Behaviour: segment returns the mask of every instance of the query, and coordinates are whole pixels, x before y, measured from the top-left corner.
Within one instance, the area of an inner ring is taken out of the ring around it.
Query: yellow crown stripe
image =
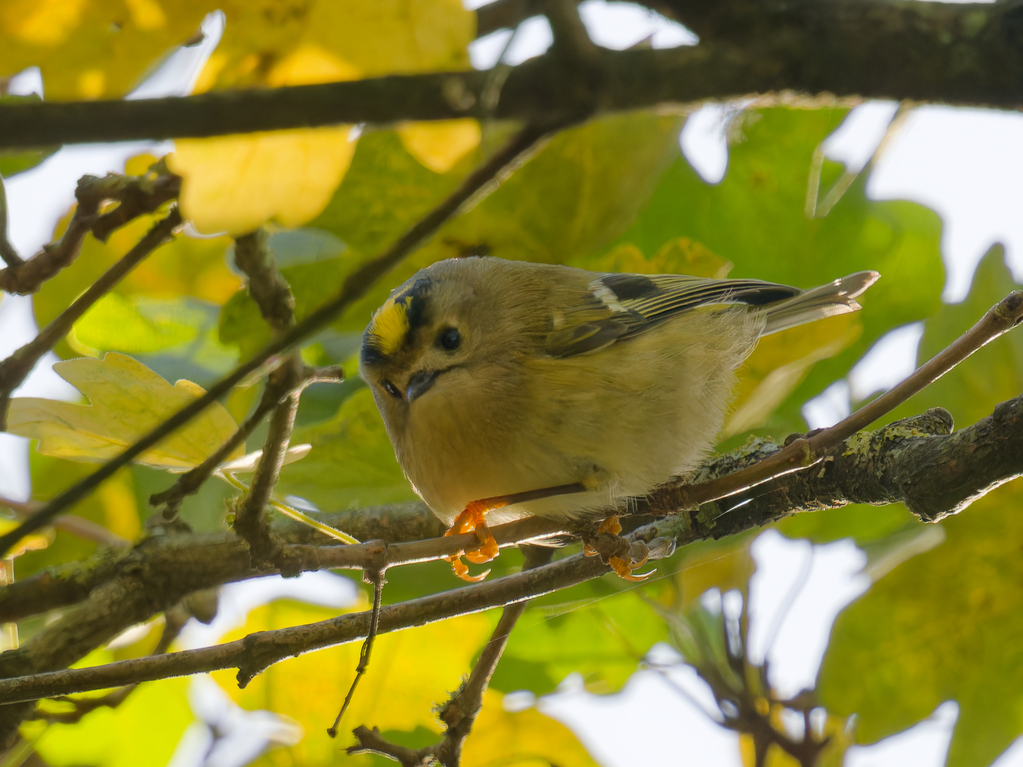
[[[409,322],[406,303],[401,300],[403,296],[389,298],[374,315],[371,325],[370,332],[376,341],[375,345],[384,354],[392,354],[400,348],[409,330]]]

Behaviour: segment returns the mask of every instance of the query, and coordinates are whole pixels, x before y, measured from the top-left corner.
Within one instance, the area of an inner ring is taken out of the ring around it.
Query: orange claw
[[[604,533],[612,535],[618,535],[622,532],[622,528],[619,522],[619,517],[616,515],[612,515],[603,520],[597,530],[598,534]]]
[[[476,576],[470,575],[468,567],[461,559],[461,555],[454,555],[449,557],[445,557],[445,560],[452,564],[454,574],[461,579],[468,582],[473,583],[479,582],[485,579],[490,572],[490,569]]]
[[[476,549],[446,558],[452,564],[455,575],[464,580],[471,582],[477,582],[485,578],[489,571],[477,576],[470,576],[466,565],[461,560],[461,555],[476,565],[493,560],[499,554],[499,547],[486,522],[485,512],[507,505],[502,499],[484,499],[469,503],[454,521],[449,530],[445,532],[445,537],[474,531],[480,544]]]
[[[645,557],[641,562],[634,564],[629,560],[614,556],[609,559],[609,564],[616,574],[624,580],[632,582],[640,582],[644,581],[656,571],[652,570],[640,575],[633,575],[632,572],[645,564],[647,558]]]

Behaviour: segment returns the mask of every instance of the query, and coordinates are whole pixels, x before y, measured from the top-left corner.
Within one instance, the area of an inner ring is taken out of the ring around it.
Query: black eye
[[[383,387],[387,393],[397,398],[402,398],[401,392],[399,390],[390,380],[385,380],[381,383]]]
[[[438,342],[442,348],[448,351],[453,351],[459,348],[461,341],[461,337],[459,331],[454,328],[448,328],[442,332],[438,339]]]

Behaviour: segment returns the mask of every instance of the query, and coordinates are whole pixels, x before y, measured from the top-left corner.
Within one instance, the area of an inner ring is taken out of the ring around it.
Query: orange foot
[[[602,521],[597,530],[597,534],[607,534],[612,536],[616,536],[620,534],[622,530],[618,515],[611,515]],[[588,557],[596,556],[600,553],[589,541],[584,541],[583,546],[583,554]]]
[[[647,562],[648,556],[644,556],[641,561],[635,563],[628,557],[624,558],[616,556],[611,556],[608,563],[617,575],[626,581],[635,582],[640,582],[644,581],[652,575],[654,570],[648,572],[640,575],[632,575],[633,571],[641,567]]]
[[[480,544],[476,549],[466,552],[460,552],[444,559],[451,563],[456,576],[468,582],[479,582],[489,574],[489,570],[477,576],[469,575],[468,566],[460,559],[464,555],[471,563],[480,564],[491,561],[498,555],[499,547],[486,522],[485,512],[507,505],[502,499],[485,499],[472,502],[461,512],[444,536],[451,536],[474,531]]]

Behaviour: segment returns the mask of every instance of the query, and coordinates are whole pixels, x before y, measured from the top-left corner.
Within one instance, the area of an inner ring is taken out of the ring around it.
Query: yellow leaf
[[[287,59],[300,49],[310,47],[320,50],[360,72],[363,78],[395,73],[465,70],[471,68],[467,48],[476,35],[475,13],[466,10],[458,0],[308,0],[285,2],[266,0],[228,0],[219,4],[226,17],[225,31],[217,50],[208,62],[196,85],[197,92],[215,89],[269,86],[275,64]]]
[[[18,543],[8,554],[8,558],[15,558],[28,551],[35,551],[44,549],[53,542],[54,534],[52,528],[44,528],[43,532],[28,535],[22,538]],[[6,534],[18,526],[19,522],[15,520],[0,518],[0,534]],[[4,570],[0,567],[0,585],[6,585],[7,581]]]
[[[14,398],[11,403],[7,431],[39,440],[38,451],[46,455],[88,462],[105,461],[116,456],[171,415],[198,397],[204,391],[192,382],[182,381],[173,386],[143,364],[122,354],[109,353],[101,360],[81,358],[55,363],[54,370],[83,393],[93,404],[86,405],[35,398]],[[238,427],[220,403],[214,403],[188,424],[139,457],[136,462],[164,470],[181,471],[195,467],[215,451]],[[236,459],[245,453],[240,445],[228,459]]]
[[[251,232],[271,219],[286,227],[297,227],[319,214],[324,208],[349,167],[356,146],[349,138],[350,128],[343,127],[284,131],[176,142],[176,152],[169,158],[172,169],[184,178],[180,200],[183,212],[199,231],[206,233],[225,232],[235,235]]]
[[[475,149],[479,145],[481,134],[478,122],[470,119],[445,121],[412,123],[401,126],[397,131],[407,151],[423,165],[438,174],[447,173],[460,160]]]
[[[431,708],[445,701],[468,671],[496,623],[496,610],[378,636],[366,676],[360,683],[335,741],[324,732],[333,720],[353,678],[362,645],[357,642],[310,653],[277,663],[239,691],[233,672],[214,672],[212,676],[241,707],[250,710],[266,709],[298,721],[306,733],[297,745],[272,751],[256,764],[339,765],[354,767],[377,764],[370,755],[346,756],[343,748],[355,741],[350,731],[359,724],[379,727],[383,732],[418,730],[428,742],[440,738],[441,726]],[[244,628],[225,636],[225,642],[250,633],[332,618],[338,612],[283,599],[252,611]],[[358,609],[368,609],[364,602]]]
[[[489,767],[522,766],[547,767],[552,764],[561,767],[596,767],[596,763],[576,737],[567,727],[532,708],[517,712],[505,711],[502,705],[503,696],[490,689],[485,695],[482,709],[470,735],[465,742],[460,764],[464,767]]]
[[[175,47],[180,45],[195,33],[205,15],[219,7],[219,3],[207,0],[115,0],[3,0],[0,4],[0,78],[12,75],[34,65],[41,69],[47,100],[110,98],[122,96]]]
[[[300,226],[321,212],[346,173],[355,150],[355,142],[349,140],[350,127],[335,127],[268,132],[176,142],[176,152],[168,158],[170,167],[183,178],[180,200],[184,215],[203,233],[225,232],[236,235],[252,231],[272,219],[286,227]],[[357,70],[323,49],[311,44],[297,49],[269,70],[265,83],[275,87],[353,79],[359,75]]]

